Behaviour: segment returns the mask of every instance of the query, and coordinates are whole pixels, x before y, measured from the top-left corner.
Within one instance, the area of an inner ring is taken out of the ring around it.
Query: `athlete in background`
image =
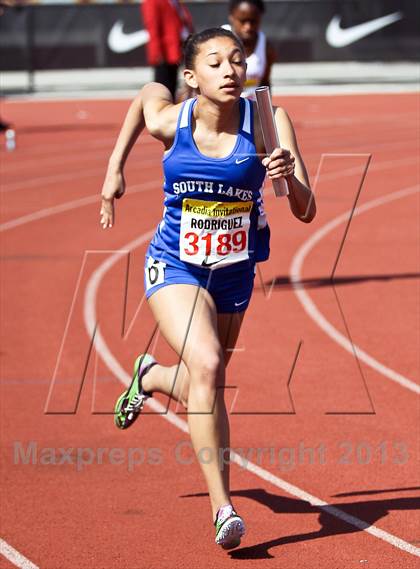
[[[141,5],[143,20],[150,37],[149,41],[146,46],[147,51],[148,63],[154,67],[154,80],[166,86],[174,99],[176,94],[178,69],[182,61],[182,44],[193,31],[193,24],[191,14],[181,0],[144,0]]]
[[[243,92],[243,96],[255,99],[255,89],[259,86],[263,85],[270,86],[270,76],[272,66],[276,59],[276,54],[274,48],[267,39],[265,33],[260,30],[261,21],[265,8],[263,0],[230,0],[229,7],[229,20],[230,24],[222,27],[232,30],[241,40],[244,46],[245,50],[247,66],[247,73],[246,80]]]

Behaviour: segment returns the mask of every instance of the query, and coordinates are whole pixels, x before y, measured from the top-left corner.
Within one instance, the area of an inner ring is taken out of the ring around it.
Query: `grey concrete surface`
[[[298,63],[276,64],[273,69],[272,84],[274,94],[317,94],[379,92],[411,92],[420,90],[420,64],[411,62],[390,63],[384,62],[342,62],[338,63],[323,62],[319,63]],[[24,95],[31,87],[36,97],[55,96],[59,98],[69,96],[110,97],[130,97],[143,85],[152,79],[152,69],[138,67],[133,68],[93,69],[58,71],[38,71],[30,78],[26,72],[4,72],[0,74],[0,90],[4,96]]]

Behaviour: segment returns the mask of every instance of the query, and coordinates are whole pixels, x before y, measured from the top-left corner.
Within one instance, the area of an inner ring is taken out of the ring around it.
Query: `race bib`
[[[206,267],[227,265],[248,259],[250,216],[253,205],[253,201],[228,203],[224,202],[216,202],[184,198],[182,209],[180,236],[180,259],[193,264]]]

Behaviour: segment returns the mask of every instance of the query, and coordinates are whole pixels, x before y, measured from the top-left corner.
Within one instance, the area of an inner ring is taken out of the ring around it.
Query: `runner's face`
[[[246,44],[255,40],[260,27],[261,18],[261,14],[257,7],[246,2],[242,2],[234,8],[229,17],[232,29],[239,37]]]
[[[216,37],[201,44],[194,63],[194,70],[187,71],[193,84],[188,83],[194,88],[198,88],[201,94],[213,99],[223,102],[234,100],[239,98],[242,91],[244,82],[246,77],[246,65],[245,56],[243,52],[234,41],[226,37]]]

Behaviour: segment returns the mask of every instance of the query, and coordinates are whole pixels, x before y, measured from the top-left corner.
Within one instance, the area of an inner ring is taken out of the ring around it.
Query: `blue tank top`
[[[164,208],[163,217],[149,247],[149,254],[156,259],[169,256],[200,267],[218,268],[247,260],[253,262],[268,259],[268,239],[258,240],[257,233],[264,234],[258,229],[268,228],[263,204],[263,188],[266,171],[256,152],[253,131],[253,107],[251,101],[240,98],[240,126],[235,145],[231,153],[224,158],[213,158],[202,154],[198,149],[192,135],[192,118],[196,97],[185,101],[181,108],[173,145],[163,158],[164,184]]]

